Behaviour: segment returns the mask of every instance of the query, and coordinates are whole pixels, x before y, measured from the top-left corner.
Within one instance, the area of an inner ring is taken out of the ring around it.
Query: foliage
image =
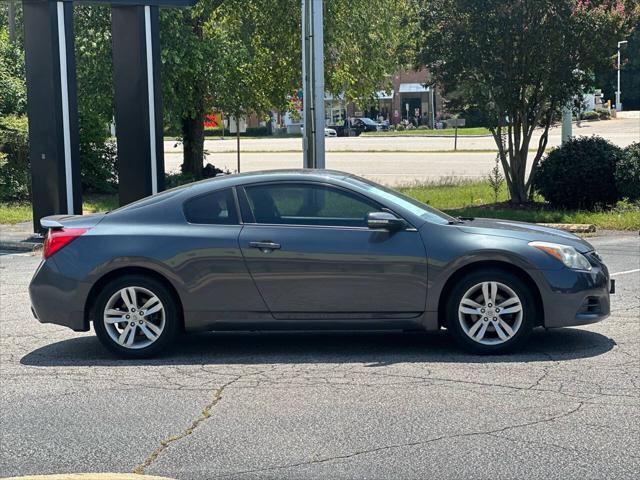
[[[9,40],[8,30],[4,28],[0,28],[0,116],[11,115],[24,115],[26,112],[26,89],[24,63],[22,52],[18,43],[14,43]]]
[[[117,175],[116,168],[117,154],[115,142],[111,140],[108,126],[113,118],[114,107],[112,77],[111,27],[110,10],[108,6],[96,5],[79,5],[74,5],[75,48],[77,76],[80,160],[82,185],[84,192],[111,193],[117,189]]]
[[[611,114],[609,110],[605,108],[598,108],[594,111],[596,111],[598,115],[601,120],[607,120],[611,118]]]
[[[594,69],[609,62],[616,49],[616,42],[628,32],[636,17],[629,6],[622,3],[605,0],[580,1],[574,0],[517,0],[506,2],[499,0],[421,0],[418,62],[429,69],[446,94],[453,91],[459,92],[459,101],[469,108],[476,108],[484,113],[497,145],[512,201],[519,204],[530,198],[538,167],[548,141],[548,129],[557,111],[583,89],[591,87]],[[539,125],[543,125],[528,180],[527,173],[528,153],[534,130]]]
[[[503,175],[500,170],[499,157],[496,157],[495,165],[487,177],[488,183],[492,190],[494,194],[494,202],[497,202],[501,190],[505,180]]]
[[[594,120],[598,120],[600,119],[600,115],[598,112],[594,111],[585,111],[580,114],[581,121],[582,120],[589,121]]]
[[[640,142],[636,142],[625,148],[624,153],[617,165],[615,175],[617,188],[621,196],[633,200],[640,200]]]
[[[541,163],[536,177],[535,188],[553,207],[592,209],[597,206],[602,207],[615,204],[619,198],[615,176],[616,166],[623,154],[622,150],[603,138],[593,136],[573,139],[559,147],[552,150]]]
[[[4,201],[23,200],[29,198],[31,185],[30,172],[27,121],[26,117],[7,116],[9,117],[0,117],[0,200]]]

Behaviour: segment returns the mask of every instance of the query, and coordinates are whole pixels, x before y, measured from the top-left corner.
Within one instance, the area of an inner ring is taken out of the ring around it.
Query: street
[[[393,186],[400,186],[414,183],[437,182],[447,177],[462,180],[479,180],[485,178],[494,165],[496,154],[496,146],[492,136],[462,137],[458,139],[458,152],[453,151],[454,137],[402,136],[362,136],[326,138],[326,167],[363,176],[371,180]],[[302,164],[302,138],[241,138],[241,171],[250,171],[289,168],[300,168]],[[573,136],[599,135],[622,147],[640,139],[640,118],[622,118],[608,121],[583,122],[580,128],[573,124]],[[235,171],[237,167],[236,141],[234,137],[223,139],[212,137],[205,141],[206,161],[224,170]],[[165,140],[165,163],[167,172],[178,172],[182,161],[182,146],[179,142]],[[561,145],[560,127],[556,126],[550,130],[548,148]],[[540,132],[535,131],[530,148],[536,148]],[[529,168],[534,154],[530,152]]]
[[[640,466],[640,241],[637,232],[604,232],[591,239],[617,280],[617,292],[612,298],[612,316],[603,322],[586,327],[535,332],[528,346],[517,354],[495,357],[473,357],[457,349],[445,333],[211,333],[185,336],[170,355],[145,361],[122,361],[109,356],[91,333],[79,334],[58,326],[41,325],[30,315],[27,285],[41,258],[27,254],[0,255],[0,328],[1,418],[0,476],[72,472],[141,472],[183,479],[275,479],[296,478],[315,479],[536,478],[581,479],[636,479]]]

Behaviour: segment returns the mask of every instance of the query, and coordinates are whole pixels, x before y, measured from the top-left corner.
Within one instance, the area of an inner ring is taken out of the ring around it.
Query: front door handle
[[[257,248],[266,253],[272,251],[272,250],[276,250],[281,248],[280,244],[269,241],[254,241],[256,242],[251,242],[250,241],[249,246],[253,248]]]

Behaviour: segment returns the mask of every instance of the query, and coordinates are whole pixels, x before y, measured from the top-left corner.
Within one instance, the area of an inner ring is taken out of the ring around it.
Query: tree
[[[200,0],[194,8],[163,11],[161,33],[165,114],[168,125],[181,127],[184,147],[183,171],[200,179],[204,152],[204,136],[203,123],[205,114],[217,108],[234,117],[254,113],[265,115],[271,110],[285,110],[289,108],[289,96],[301,86],[301,0]],[[325,80],[328,93],[344,94],[346,100],[365,104],[380,90],[401,61],[408,58],[410,12],[413,0],[370,0],[366,1],[326,0],[325,4]]]
[[[549,128],[558,111],[584,88],[592,86],[594,70],[610,59],[616,48],[617,40],[626,34],[636,17],[630,6],[621,1],[595,0],[515,0],[508,2],[500,0],[423,0],[419,14],[420,24],[417,61],[428,68],[445,93],[456,90],[465,104],[484,113],[497,146],[512,202],[521,203],[530,199],[536,171],[547,144]],[[541,128],[528,180],[526,175],[529,150],[536,127]]]

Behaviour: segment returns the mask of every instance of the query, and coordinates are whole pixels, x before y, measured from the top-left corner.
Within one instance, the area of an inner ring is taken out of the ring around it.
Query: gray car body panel
[[[385,196],[371,191],[363,180],[341,172],[304,170],[259,172],[217,178],[170,190],[106,214],[81,217],[55,217],[67,227],[88,228],[87,232],[43,262],[32,279],[30,293],[35,314],[41,322],[61,324],[77,330],[88,330],[92,287],[108,275],[128,269],[151,270],[172,285],[183,307],[186,330],[228,329],[369,328],[437,329],[440,325],[438,310],[448,282],[457,271],[484,262],[498,262],[518,269],[532,279],[541,295],[545,327],[585,324],[605,318],[609,312],[609,278],[605,266],[591,257],[592,272],[580,272],[568,269],[551,256],[528,245],[533,240],[568,244],[585,253],[593,249],[587,242],[571,234],[524,223],[482,219],[452,224],[426,221],[411,209],[389,204]],[[406,220],[408,229],[398,232],[352,228],[241,224],[237,225],[199,225],[187,223],[182,206],[187,199],[219,189],[273,181],[319,182],[347,189],[371,198]],[[602,298],[602,311],[596,315],[576,314],[587,295]],[[283,249],[267,253],[248,247],[248,241],[276,240]]]

